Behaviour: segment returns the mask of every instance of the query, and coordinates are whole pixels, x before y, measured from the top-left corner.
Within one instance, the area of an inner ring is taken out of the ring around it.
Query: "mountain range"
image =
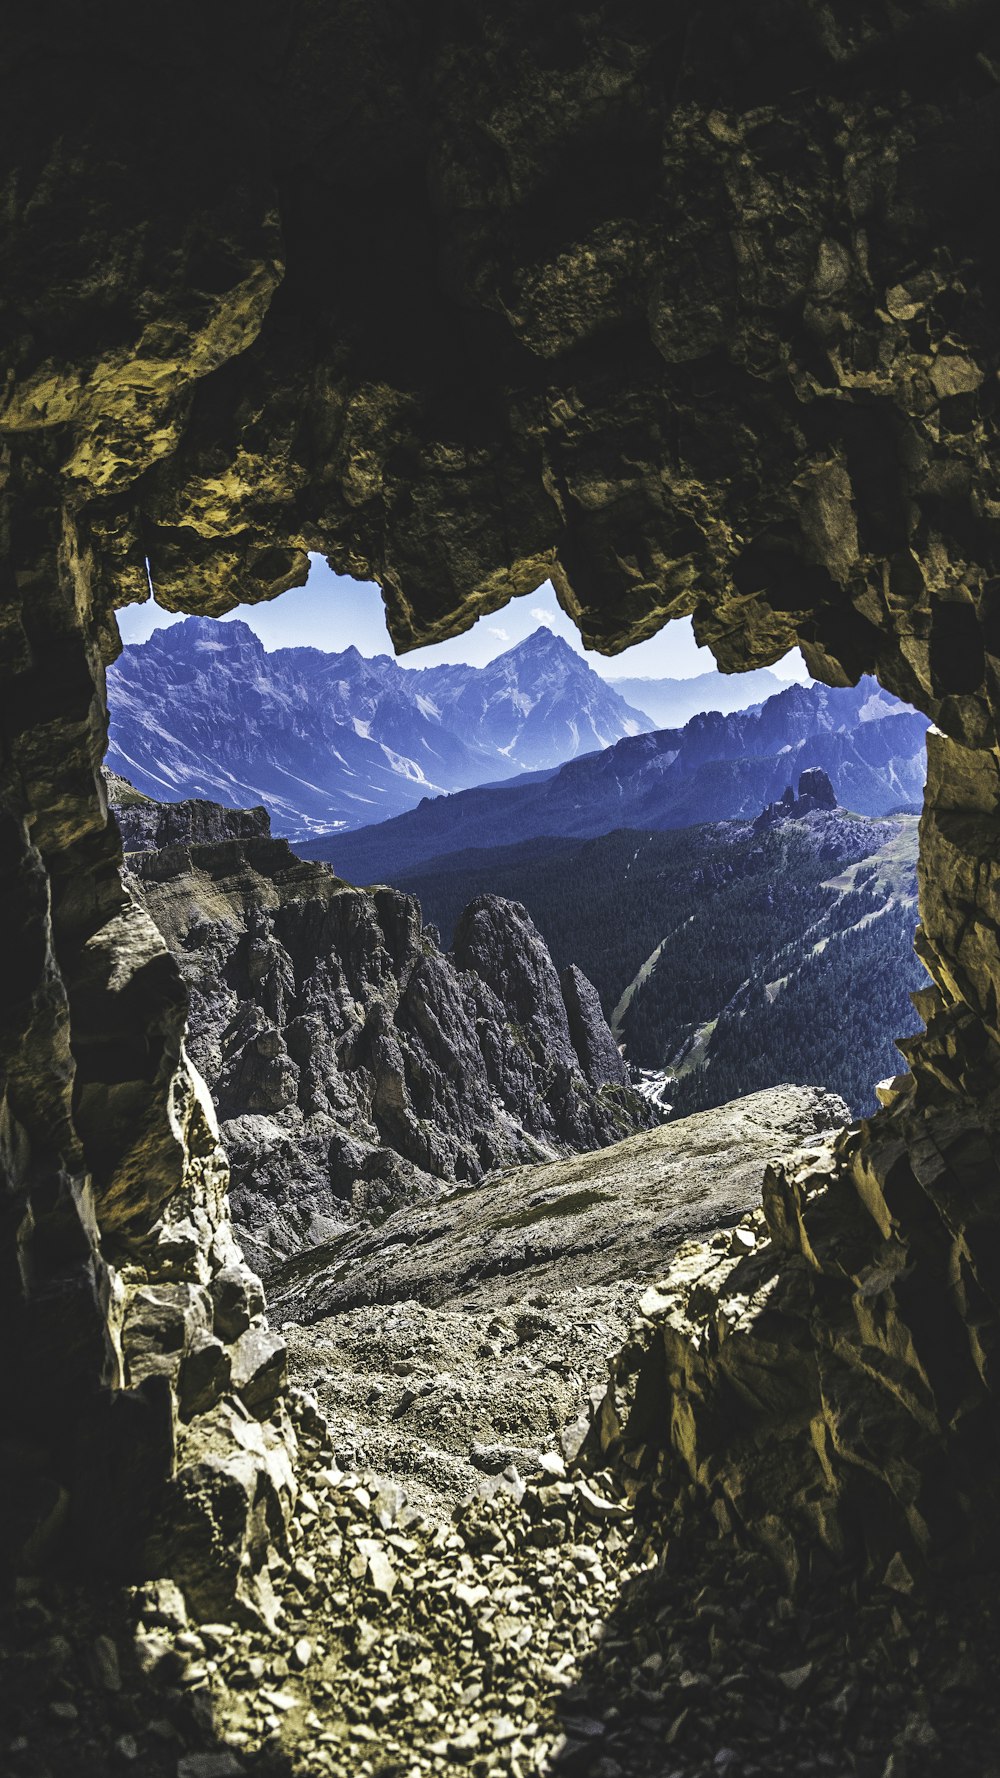
[[[232,808],[259,803],[268,809],[275,832],[289,838],[346,831],[400,814],[422,798],[557,765],[655,727],[652,717],[633,707],[560,638],[544,626],[481,669],[463,664],[407,669],[390,656],[364,657],[353,647],[336,654],[313,648],[267,650],[247,624],[192,617],[156,632],[147,642],[126,646],[107,676],[111,719],[107,765],[147,795],[167,801],[201,796]]]
[[[545,837],[593,837],[623,828],[662,830],[736,818],[753,819],[807,769],[820,767],[828,774],[839,804],[871,817],[920,806],[925,773],[925,719],[886,693],[873,679],[864,678],[853,689],[791,684],[756,709],[727,714],[705,712],[680,728],[626,737],[608,749],[513,784],[482,787],[423,802],[403,816],[353,834],[311,842],[302,848],[306,855],[332,861],[340,874],[355,882],[393,881],[412,872],[442,866],[447,855]]]
[[[818,1083],[840,1094],[857,1115],[875,1110],[874,1082],[901,1069],[897,1042],[920,1027],[909,995],[928,981],[915,953],[917,818],[859,816],[803,795],[750,821],[728,821],[661,831],[622,829],[590,839],[537,839],[499,848],[454,854],[397,882],[414,896],[447,947],[465,904],[485,889],[525,906],[559,968],[572,959],[594,984],[615,1036],[656,1103],[679,1116],[780,1082]]]

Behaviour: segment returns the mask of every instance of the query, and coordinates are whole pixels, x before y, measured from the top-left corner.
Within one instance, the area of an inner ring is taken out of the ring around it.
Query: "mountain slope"
[[[506,848],[450,855],[436,866],[398,879],[448,940],[458,912],[483,884],[526,905],[559,967],[572,958],[596,985],[603,1005],[631,1063],[656,1073],[666,1101],[683,1112],[788,1079],[838,1091],[857,1113],[874,1110],[874,1082],[900,1069],[895,1041],[920,1027],[908,995],[927,981],[912,947],[916,920],[917,817],[864,818],[837,809],[758,824],[738,821],[659,832],[624,830],[588,840],[533,840]]]
[[[108,676],[111,718],[108,766],[161,801],[202,796],[233,808],[262,802],[283,836],[350,830],[411,808],[423,796],[512,776],[520,770],[546,768],[649,728],[652,720],[628,705],[567,644],[543,628],[481,670],[467,666],[407,669],[388,656],[366,659],[353,648],[332,655],[311,647],[267,651],[246,624],[190,618],[125,649]]]
[[[684,728],[627,738],[600,753],[569,762],[552,775],[532,783],[474,789],[423,802],[409,814],[359,833],[303,846],[304,855],[331,859],[343,875],[360,882],[393,880],[451,852],[545,836],[592,837],[624,826],[661,830],[707,821],[755,817],[765,804],[777,800],[804,769],[819,767],[828,773],[841,804],[871,816],[919,804],[923,788],[925,719],[882,691],[873,680],[865,679],[850,689],[792,685],[755,710],[727,715],[708,713],[694,717]]]

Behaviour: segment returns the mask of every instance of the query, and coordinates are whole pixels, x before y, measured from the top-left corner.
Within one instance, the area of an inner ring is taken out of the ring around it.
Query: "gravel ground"
[[[609,1358],[625,1340],[644,1286],[661,1273],[682,1241],[724,1229],[758,1204],[765,1165],[797,1148],[813,1146],[849,1117],[842,1100],[817,1089],[784,1085],[573,1159],[514,1169],[428,1204],[395,1212],[378,1228],[353,1233],[289,1264],[268,1284],[271,1318],[283,1323],[293,1379],[316,1394],[343,1461],[403,1483],[416,1505],[443,1516],[471,1493],[517,1482],[509,1467],[522,1476],[545,1449],[577,1454],[593,1396],[604,1394]]]
[[[809,1600],[788,1598],[765,1561],[703,1531],[671,1548],[614,1474],[565,1472],[554,1453],[523,1491],[469,1503],[446,1525],[431,1525],[373,1478],[342,1471],[320,1418],[302,1398],[294,1405],[302,1437],[301,1494],[290,1548],[272,1564],[281,1600],[272,1625],[190,1624],[173,1584],[155,1581],[128,1594],[21,1583],[12,1606],[0,1610],[0,1638],[7,1651],[0,1706],[0,1770],[14,1778],[110,1778],[129,1771],[156,1778],[597,1778],[999,1778],[995,1577],[960,1577],[934,1600],[903,1571],[866,1593],[833,1572]]]
[[[564,1286],[551,1240],[531,1267],[485,1273],[478,1261],[484,1217],[509,1216],[510,1176],[491,1205],[458,1199],[450,1270],[440,1224],[424,1244],[426,1302],[412,1294],[418,1249],[383,1225],[381,1279],[390,1280],[396,1251],[406,1292],[288,1328],[297,1370],[317,1376],[329,1420],[299,1387],[289,1397],[300,1435],[299,1501],[288,1545],[270,1559],[278,1604],[271,1623],[194,1624],[169,1580],[120,1591],[23,1579],[0,1611],[0,1771],[8,1778],[350,1778],[902,1778],[1000,1778],[1000,1634],[996,1575],[912,1576],[897,1556],[880,1584],[831,1570],[793,1599],[766,1560],[718,1535],[708,1514],[671,1538],[629,1470],[601,1471],[576,1450],[589,1391],[633,1312],[643,1275],[655,1274],[697,1212],[718,1244],[753,1238],[753,1217],[729,1229],[776,1139],[776,1108],[743,1104],[740,1156],[755,1125],[761,1140],[748,1172],[736,1176],[722,1126],[697,1119],[686,1150],[674,1143],[626,1144],[604,1156],[618,1209],[596,1246],[584,1220],[592,1205],[558,1217],[569,1276]],[[526,1185],[531,1210],[581,1189],[572,1162],[534,1170]],[[657,1227],[642,1268],[635,1267],[635,1222],[657,1198]],[[815,1137],[821,1102],[798,1097],[799,1135]],[[299,1308],[307,1303],[308,1280],[297,1280]]]

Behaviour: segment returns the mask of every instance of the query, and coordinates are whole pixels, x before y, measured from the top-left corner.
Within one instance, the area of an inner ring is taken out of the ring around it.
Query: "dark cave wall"
[[[182,1052],[184,999],[174,970],[119,884],[117,838],[108,826],[97,766],[105,742],[104,664],[117,650],[114,607],[147,596],[147,557],[159,599],[173,608],[217,612],[274,594],[304,578],[307,550],[324,550],[339,571],[379,578],[400,649],[452,633],[549,574],[588,642],[611,652],[692,612],[698,634],[727,669],[767,663],[800,640],[812,671],[835,684],[871,670],[943,731],[935,743],[923,833],[922,949],[936,988],[922,998],[928,1034],[910,1044],[913,1073],[880,1119],[799,1196],[771,1198],[761,1264],[775,1267],[796,1353],[795,1407],[707,1460],[675,1417],[669,1468],[755,1524],[763,1514],[759,1454],[771,1437],[793,1456],[767,1511],[834,1545],[857,1536],[857,1477],[879,1490],[889,1541],[954,1504],[958,1421],[977,1427],[974,1453],[993,1439],[988,1355],[999,1306],[990,1260],[999,1035],[996,1018],[997,242],[984,196],[1000,169],[1000,24],[990,6],[806,1],[561,6],[274,5],[103,9],[99,21],[67,5],[21,7],[9,28],[1,111],[8,223],[0,246],[4,1312],[29,1356],[10,1378],[13,1469],[49,1479],[30,1491],[19,1536],[54,1546],[64,1516],[86,1537],[127,1413],[135,1467],[120,1489],[121,1511],[169,1489],[187,1539],[207,1551],[222,1532],[210,1479],[224,1492],[234,1445],[251,1570],[290,1497],[290,1446],[254,1288],[237,1269],[211,1121]],[[891,1465],[915,1426],[943,1460],[933,1512]],[[816,1354],[833,1326],[840,1362],[872,1392],[854,1413],[831,1409]],[[710,1363],[695,1386],[677,1358],[669,1402],[694,1394],[706,1428],[730,1384]],[[882,1316],[855,1309],[874,1275],[892,1288]]]

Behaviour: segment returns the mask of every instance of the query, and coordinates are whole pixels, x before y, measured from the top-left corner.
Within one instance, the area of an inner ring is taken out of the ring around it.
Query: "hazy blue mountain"
[[[192,617],[127,648],[109,672],[110,740],[107,765],[159,801],[204,797],[232,807],[263,803],[277,832],[290,838],[353,829],[410,810],[421,798],[558,764],[652,727],[651,719],[628,705],[563,641],[544,628],[481,669],[467,667],[405,668],[389,655],[366,659],[354,647],[339,653],[296,647],[267,652],[254,632],[244,624]]]
[[[757,669],[742,674],[724,675],[714,670],[686,679],[664,678],[618,677],[610,673],[603,675],[609,685],[630,703],[648,713],[656,728],[682,727],[696,714],[711,711],[727,714],[757,705],[782,691],[787,683],[768,669]]]
[[[654,718],[607,684],[564,640],[543,626],[481,669],[460,665],[418,669],[420,691],[438,709],[442,721],[458,734],[474,738],[476,744],[524,770],[545,769],[582,755],[602,750],[624,736],[645,732],[656,726]]]
[[[600,753],[568,762],[555,773],[528,783],[479,788],[423,802],[408,814],[360,833],[307,845],[307,855],[329,859],[343,876],[357,882],[392,881],[429,860],[470,847],[489,847],[544,836],[589,837],[626,827],[662,830],[733,818],[753,818],[807,768],[822,767],[829,775],[841,805],[868,816],[920,805],[924,778],[926,719],[882,691],[874,680],[864,679],[852,689],[791,685],[757,709],[726,715],[710,712],[696,716],[682,728],[627,738]]]

